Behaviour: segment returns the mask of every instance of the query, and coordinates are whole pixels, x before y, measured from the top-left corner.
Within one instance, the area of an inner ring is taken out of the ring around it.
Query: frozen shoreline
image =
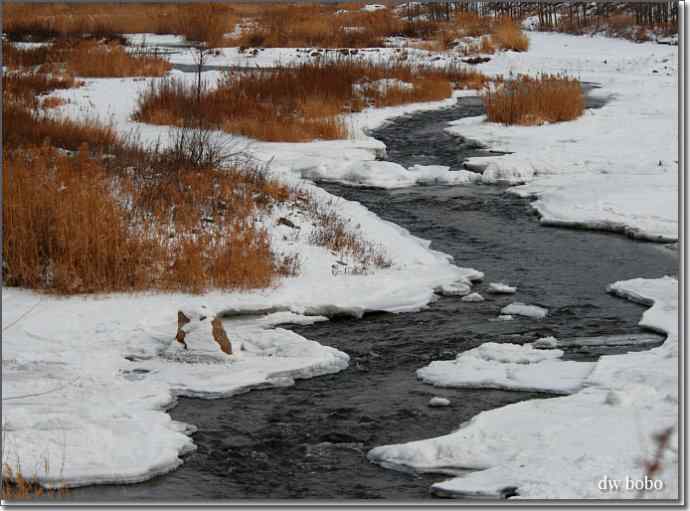
[[[459,476],[434,484],[431,493],[446,496],[500,497],[513,494],[521,498],[637,498],[638,491],[624,489],[601,491],[598,485],[603,477],[623,482],[626,477],[642,480],[646,471],[640,462],[652,460],[656,447],[652,436],[670,427],[677,428],[678,412],[678,341],[677,318],[678,282],[673,277],[657,279],[636,279],[614,283],[608,289],[621,297],[652,305],[643,315],[639,325],[668,334],[663,346],[646,351],[601,357],[584,381],[582,389],[566,397],[522,402],[479,414],[448,435],[404,444],[376,447],[367,454],[370,460],[387,468],[454,475]],[[663,490],[645,493],[646,498],[678,498],[677,431],[673,432],[669,451],[662,461],[662,470],[656,477],[663,481]]]
[[[678,51],[676,47],[601,37],[582,37],[551,33],[531,32],[530,50],[524,54],[504,53],[495,55],[490,62],[478,65],[479,70],[489,75],[526,73],[532,75],[543,73],[565,73],[601,87],[590,93],[607,99],[606,104],[600,108],[586,111],[581,118],[569,122],[539,126],[505,126],[485,121],[485,116],[462,119],[451,124],[447,131],[479,142],[495,150],[512,153],[501,156],[471,158],[465,163],[483,174],[482,181],[486,183],[505,182],[516,185],[510,191],[519,195],[536,199],[532,204],[545,225],[568,226],[620,232],[636,238],[655,241],[674,241],[678,239],[677,82]]]

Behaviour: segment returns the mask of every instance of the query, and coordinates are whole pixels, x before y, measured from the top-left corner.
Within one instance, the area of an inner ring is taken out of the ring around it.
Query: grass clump
[[[33,4],[12,2],[3,6],[3,31],[11,41],[45,41],[59,39],[74,39],[91,38],[100,40],[124,42],[122,33],[135,33],[178,34],[194,41],[215,42],[226,32],[232,31],[237,20],[232,6],[220,3],[153,4],[139,3],[95,3],[83,4],[47,3]]]
[[[383,46],[385,36],[402,35],[406,24],[388,9],[371,12],[338,10],[334,6],[318,5],[275,5],[266,8],[256,16],[235,41],[237,45],[247,47],[309,47],[313,46],[330,48],[337,47],[346,47],[353,48]]]
[[[152,82],[140,97],[134,119],[141,122],[181,125],[191,119],[208,122],[211,127],[261,140],[272,141],[303,142],[318,139],[340,139],[349,136],[342,114],[360,111],[368,106],[383,107],[415,102],[439,100],[449,97],[455,84],[477,86],[478,81],[483,82],[483,75],[460,68],[439,69],[395,63],[383,66],[343,58],[302,64],[281,69],[226,74],[215,89],[199,88],[175,79]]]
[[[154,54],[145,51],[131,52],[126,51],[121,45],[115,43],[107,44],[102,44],[92,40],[78,42],[71,51],[66,52],[66,65],[73,74],[84,77],[123,77],[146,76],[159,77],[167,73],[172,67],[168,61]]]
[[[507,80],[501,80],[495,87],[486,89],[482,96],[488,120],[508,125],[540,125],[546,122],[552,123],[572,120],[580,116],[584,111],[585,105],[584,96],[580,82],[575,78],[559,75],[544,74],[534,78],[526,75],[518,75]]]
[[[162,76],[172,68],[171,64],[165,59],[147,49],[138,48],[128,51],[118,42],[105,43],[91,38],[77,41],[64,40],[51,44],[34,48],[21,49],[8,42],[3,42],[3,52],[6,66],[14,70],[20,70],[25,73],[30,71],[45,76],[53,76],[78,75],[84,77],[99,77]]]
[[[289,199],[288,189],[254,169],[239,167],[218,168],[210,165],[211,159],[194,157],[184,145],[206,143],[187,133],[188,142],[180,135],[172,149],[140,148],[120,143],[106,159],[84,145],[74,154],[64,154],[47,145],[22,148],[3,152],[3,252],[5,283],[64,294],[155,289],[200,292],[208,288],[243,289],[269,286],[279,274],[284,262],[274,259],[266,229],[258,223],[259,216],[274,204]]]
[[[494,46],[500,49],[521,52],[527,51],[529,46],[529,39],[515,22],[508,18],[503,18],[494,25],[491,32],[491,40]]]

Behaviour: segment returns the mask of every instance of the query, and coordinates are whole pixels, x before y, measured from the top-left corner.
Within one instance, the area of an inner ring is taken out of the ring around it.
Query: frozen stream
[[[432,248],[452,254],[460,265],[481,269],[487,277],[476,288],[488,301],[466,304],[458,298],[442,298],[418,314],[370,314],[360,320],[342,319],[294,329],[305,336],[351,354],[351,366],[340,374],[299,381],[293,387],[258,391],[220,400],[181,399],[171,413],[174,419],[199,426],[193,438],[199,449],[175,472],[137,485],[89,487],[71,490],[68,499],[122,501],[138,500],[275,499],[382,499],[397,500],[429,498],[429,485],[439,477],[392,472],[369,463],[364,455],[372,447],[445,434],[479,412],[524,399],[549,398],[548,394],[486,390],[437,389],[417,382],[414,371],[432,360],[453,358],[456,353],[486,342],[527,342],[549,334],[564,338],[641,332],[636,325],[644,308],[604,293],[607,283],[642,276],[651,278],[677,273],[678,263],[675,250],[611,234],[542,227],[528,211],[527,202],[496,187],[480,186],[452,187],[434,186],[388,191],[323,184],[333,194],[361,202],[382,217],[402,225],[416,235],[433,241]],[[445,164],[457,169],[465,157],[477,154],[476,148],[442,132],[447,121],[479,113],[480,107],[473,99],[462,99],[458,106],[443,111],[425,112],[401,118],[372,134],[387,144],[390,159],[408,167],[413,164]],[[541,305],[552,311],[544,320],[491,321],[502,307],[514,300]],[[485,293],[489,282],[508,281],[519,288],[516,296],[493,296]],[[629,348],[591,348],[569,351],[569,358],[588,359]],[[452,400],[448,408],[428,408],[427,403],[432,396],[443,396]]]

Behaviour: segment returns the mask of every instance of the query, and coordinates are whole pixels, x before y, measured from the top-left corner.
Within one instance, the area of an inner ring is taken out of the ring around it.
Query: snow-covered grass
[[[543,350],[507,345],[485,345],[460,355],[455,362],[435,362],[419,371],[420,376],[435,383],[477,386],[504,385],[508,388],[528,387],[554,391],[566,390],[561,386],[573,382],[567,391],[575,393],[566,397],[526,401],[479,414],[448,435],[404,444],[378,447],[368,452],[369,459],[386,467],[460,475],[432,486],[432,493],[448,496],[482,496],[499,497],[513,494],[520,498],[635,498],[640,496],[653,499],[678,497],[677,423],[678,419],[678,282],[673,277],[655,279],[636,279],[615,283],[608,289],[616,294],[651,306],[643,315],[640,325],[666,333],[667,337],[663,345],[648,351],[601,357],[596,363],[561,362],[557,360],[561,350]],[[643,480],[653,461],[659,461],[660,469],[650,476],[661,481],[662,488],[641,492],[626,487],[626,479]],[[656,460],[657,434],[673,430],[660,460]],[[578,374],[571,382],[561,376],[566,363]],[[617,487],[600,489],[603,478],[619,482]],[[555,372],[541,370],[551,363]]]
[[[622,40],[602,37],[581,37],[550,33],[530,33],[531,50],[523,54],[503,53],[476,67],[487,75],[565,73],[601,87],[590,94],[607,100],[603,107],[591,110],[572,122],[528,127],[503,125],[487,122],[485,117],[466,118],[452,123],[449,132],[481,142],[493,150],[506,151],[512,154],[468,159],[465,165],[483,173],[483,182],[528,183],[511,189],[515,193],[537,199],[532,203],[544,224],[577,226],[623,232],[634,237],[665,241],[678,239],[677,183],[678,179],[677,148],[677,48],[651,43],[637,44]]]

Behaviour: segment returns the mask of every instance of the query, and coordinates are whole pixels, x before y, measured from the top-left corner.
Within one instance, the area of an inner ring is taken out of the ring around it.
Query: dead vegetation
[[[65,294],[156,289],[199,292],[207,288],[240,289],[269,286],[284,271],[295,268],[272,253],[266,229],[258,221],[275,203],[289,200],[289,190],[254,167],[240,164],[220,167],[233,154],[212,139],[208,130],[189,128],[174,130],[169,148],[144,147],[134,140],[121,140],[110,127],[95,121],[76,121],[46,113],[44,93],[78,84],[73,80],[33,71],[5,73],[3,77],[3,270],[4,283]]]
[[[3,276],[5,285],[26,287],[62,294],[155,290],[201,292],[210,289],[250,289],[270,286],[283,275],[294,275],[300,268],[296,254],[274,254],[265,221],[274,205],[295,202],[297,193],[268,175],[267,171],[241,158],[241,148],[228,147],[202,124],[186,125],[171,130],[168,146],[145,146],[134,137],[123,141],[111,128],[96,121],[76,121],[46,113],[46,95],[56,88],[79,85],[68,77],[57,77],[37,72],[6,73],[3,77]],[[361,271],[378,262],[366,250],[352,252]]]
[[[498,81],[495,86],[486,88],[482,96],[488,120],[508,125],[540,125],[546,123],[560,122],[572,120],[578,117],[583,113],[585,105],[584,96],[580,82],[574,78],[561,75],[553,75],[545,74],[534,78],[526,75],[519,75]]]
[[[404,11],[388,8],[369,12],[361,10],[361,4],[346,7],[323,5],[269,5],[251,17],[250,21],[244,23],[241,34],[232,40],[232,44],[242,47],[293,47],[358,48],[383,46],[388,37],[414,38],[429,42],[431,48],[444,50],[452,47],[458,38],[487,36],[485,40],[478,43],[475,49],[484,53],[493,53],[495,48],[526,51],[528,44],[517,23],[506,17],[482,16],[470,11],[458,11],[443,18],[432,18],[420,10],[406,16]]]
[[[33,48],[18,48],[7,41],[3,42],[4,65],[13,70],[21,70],[25,73],[31,72],[36,76],[52,77],[56,76],[106,77],[161,76],[167,73],[171,67],[168,61],[150,50],[143,48],[135,48],[128,50],[119,43],[106,43],[91,39],[74,41],[61,41],[57,43]]]
[[[288,188],[217,140],[210,127],[267,140],[300,140],[344,138],[348,132],[341,115],[371,106],[387,106],[449,97],[453,87],[477,87],[484,83],[483,75],[460,68],[436,69],[395,63],[381,67],[342,58],[284,69],[228,74],[217,89],[197,88],[170,80],[159,81],[142,96],[137,117],[148,122],[172,125],[169,145],[144,146],[135,138],[124,140],[98,119],[70,120],[55,110],[65,102],[52,92],[83,85],[76,77],[162,76],[170,65],[156,56],[121,45],[120,31],[169,31],[168,16],[182,17],[186,38],[204,42],[204,48],[217,45],[227,29],[226,7],[206,6],[175,10],[162,9],[158,16],[140,6],[141,10],[158,19],[158,28],[143,24],[135,28],[125,28],[126,11],[120,18],[106,6],[38,6],[35,11],[13,4],[3,26],[12,39],[55,40],[48,46],[18,48],[3,41],[7,70],[3,77],[3,283],[63,294],[155,290],[199,292],[209,289],[246,289],[269,286],[282,276],[299,271],[298,255],[274,253],[266,223],[274,205],[299,203],[302,193]],[[307,209],[315,226],[310,240],[348,261],[346,271],[361,273],[390,264],[383,249],[366,241],[359,229],[343,219],[331,204],[322,205],[312,202],[295,206]],[[19,479],[13,489],[23,493],[24,484]]]
[[[475,87],[484,80],[481,74],[461,68],[438,69],[396,63],[380,66],[345,58],[337,58],[277,69],[225,74],[217,88],[200,90],[194,86],[172,79],[152,83],[140,97],[134,119],[143,122],[182,125],[190,119],[200,119],[212,126],[228,132],[268,141],[302,142],[317,139],[338,139],[347,137],[347,128],[340,114],[360,111],[368,106],[381,107],[423,101],[439,100],[449,97],[454,85]]]
[[[322,202],[312,197],[306,197],[307,210],[315,225],[310,236],[310,242],[316,245],[325,247],[339,257],[338,262],[332,269],[333,273],[346,272],[354,274],[364,274],[372,268],[385,268],[390,266],[391,262],[383,246],[365,240],[357,225],[353,225],[349,219],[345,219],[339,212],[337,205],[334,201]]]
[[[81,39],[85,37],[100,40],[123,42],[121,34],[128,33],[180,34],[193,41],[217,42],[224,33],[232,31],[237,20],[232,7],[222,3],[156,4],[137,3],[111,4],[55,4],[47,3],[37,4],[9,3],[3,6],[3,30],[11,41],[44,41],[58,39]]]
[[[143,50],[136,52],[128,52],[120,45],[115,43],[103,44],[91,40],[79,42],[71,51],[66,52],[67,59],[66,66],[73,74],[83,77],[106,77],[163,76],[172,68],[171,64],[165,59],[153,53]]]
[[[529,41],[527,37],[516,23],[507,18],[497,20],[492,29],[491,38],[493,45],[500,49],[516,51],[520,52],[528,50],[529,45]]]
[[[269,286],[278,276],[266,229],[257,221],[275,202],[288,200],[289,190],[255,169],[233,167],[221,169],[208,166],[207,155],[192,155],[183,147],[184,155],[175,149],[199,140],[179,141],[184,135],[179,135],[176,148],[165,150],[118,145],[110,157],[92,153],[85,143],[76,154],[64,154],[46,145],[25,147],[20,150],[4,150],[3,197],[5,284],[48,290],[65,294],[74,293],[155,289],[200,292],[208,288],[241,289]]]
[[[34,498],[50,495],[56,495],[63,496],[67,494],[67,490],[63,488],[55,490],[46,490],[37,482],[36,478],[28,479],[23,475],[19,469],[13,470],[8,464],[4,464],[2,471],[2,485],[1,498],[3,502],[30,500]]]
[[[386,37],[403,34],[407,29],[408,33],[412,29],[389,9],[371,12],[350,11],[331,5],[274,5],[265,7],[245,26],[241,35],[233,41],[235,45],[243,47],[323,47],[327,48],[340,47],[356,48],[382,46]]]

